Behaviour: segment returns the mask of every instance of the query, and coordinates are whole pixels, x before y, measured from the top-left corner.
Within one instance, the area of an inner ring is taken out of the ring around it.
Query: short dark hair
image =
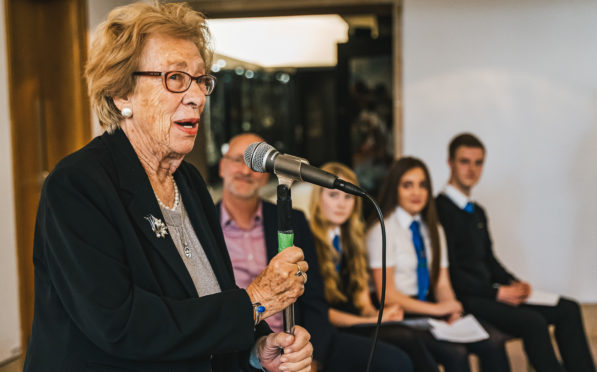
[[[485,154],[485,147],[481,141],[477,137],[470,133],[463,133],[454,137],[451,141],[448,148],[449,152],[449,159],[454,159],[455,154],[458,148],[462,146],[469,147],[478,148],[482,149]]]

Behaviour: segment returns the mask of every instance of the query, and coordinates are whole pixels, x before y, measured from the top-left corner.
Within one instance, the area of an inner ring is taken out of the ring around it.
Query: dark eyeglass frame
[[[238,165],[239,164],[245,164],[244,159],[245,158],[241,155],[237,156],[232,156],[225,154],[227,155],[223,155],[222,157]]]
[[[176,93],[182,93],[187,91],[190,87],[193,81],[196,81],[200,87],[205,87],[203,90],[205,95],[208,96],[212,93],[215,87],[217,80],[215,76],[208,74],[204,74],[196,76],[193,76],[183,71],[169,71],[165,72],[153,71],[137,71],[132,73],[135,76],[140,76],[163,77],[162,81],[164,86],[169,92]],[[167,81],[168,77],[175,73],[185,75],[189,78],[189,82],[186,88],[181,90],[174,90],[169,87]],[[208,79],[213,81],[213,84],[211,90],[208,89],[208,85],[199,83],[203,79]]]

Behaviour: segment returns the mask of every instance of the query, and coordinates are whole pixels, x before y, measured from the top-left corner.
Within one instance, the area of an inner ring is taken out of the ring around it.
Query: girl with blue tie
[[[341,191],[314,186],[310,201],[310,226],[314,236],[318,261],[324,284],[325,298],[330,306],[329,317],[331,323],[343,332],[368,336],[372,334],[378,315],[378,311],[371,301],[365,244],[365,227],[361,215],[361,200]],[[402,325],[386,323],[390,321],[399,321],[403,319],[403,310],[398,304],[385,306],[383,317],[383,324],[379,335],[380,339],[403,349],[411,358],[415,372],[439,372],[437,364],[417,332]],[[328,163],[320,168],[354,184],[358,184],[354,172],[340,163]]]
[[[462,316],[463,309],[461,304],[455,297],[449,277],[446,239],[442,228],[439,223],[434,202],[430,176],[426,166],[421,160],[410,157],[403,157],[392,165],[380,190],[379,204],[385,219],[387,241],[386,292],[386,306],[399,305],[408,316],[424,316],[444,319],[448,322],[454,322]],[[446,372],[470,372],[468,351],[478,354],[483,372],[493,371],[502,372],[510,370],[509,364],[504,347],[506,336],[484,325],[490,335],[490,339],[468,344],[461,344],[435,340],[428,331],[421,335],[430,351],[438,362],[444,366]],[[369,263],[378,296],[381,292],[382,277],[381,230],[379,223],[373,223],[367,234],[367,247],[369,254]]]

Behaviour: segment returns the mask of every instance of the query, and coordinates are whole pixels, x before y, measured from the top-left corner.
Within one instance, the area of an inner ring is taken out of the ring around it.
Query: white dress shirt
[[[449,184],[447,184],[442,191],[442,193],[455,203],[460,209],[464,209],[467,204],[468,203],[473,201],[467,196],[455,187]]]
[[[412,216],[399,206],[386,220],[387,251],[386,258],[387,268],[394,267],[394,282],[396,289],[409,296],[416,296],[418,292],[417,279],[417,257],[412,239],[412,233],[409,225],[415,220],[419,221],[429,266],[432,260],[431,244],[429,236],[429,231],[426,225],[421,219],[420,215]],[[369,267],[373,269],[382,267],[382,242],[380,225],[376,224],[369,231],[367,235],[367,246],[369,257]],[[440,268],[448,268],[448,263],[446,238],[442,227],[438,224],[438,229],[440,248]]]
[[[341,230],[339,226],[337,226],[328,230],[328,235],[330,243],[333,245],[333,240],[336,234],[337,236],[338,234],[339,239],[341,239]]]

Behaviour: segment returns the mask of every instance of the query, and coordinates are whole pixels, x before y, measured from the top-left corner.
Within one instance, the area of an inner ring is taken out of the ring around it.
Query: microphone
[[[262,173],[271,172],[279,176],[287,177],[299,181],[304,181],[318,185],[327,188],[340,190],[350,194],[365,197],[366,193],[357,186],[339,178],[337,176],[313,166],[305,159],[287,154],[282,154],[272,146],[264,142],[256,142],[251,144],[245,149],[244,156],[244,160],[247,166],[254,171]]]

